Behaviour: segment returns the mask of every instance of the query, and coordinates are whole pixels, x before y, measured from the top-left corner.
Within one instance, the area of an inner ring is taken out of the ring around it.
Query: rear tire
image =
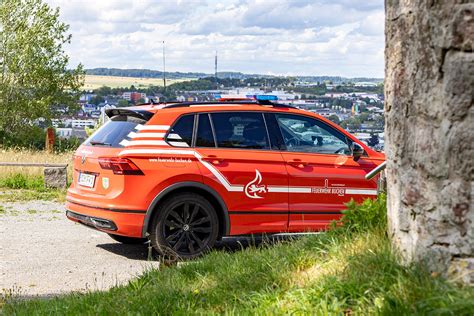
[[[209,201],[200,195],[193,193],[178,193],[166,199],[157,209],[152,224],[149,238],[153,247],[164,256],[174,259],[191,259],[200,256],[211,249],[214,245],[218,236],[219,224],[215,209]]]
[[[118,242],[125,244],[143,244],[148,240],[145,238],[139,238],[123,236],[120,235],[108,234],[111,238]]]

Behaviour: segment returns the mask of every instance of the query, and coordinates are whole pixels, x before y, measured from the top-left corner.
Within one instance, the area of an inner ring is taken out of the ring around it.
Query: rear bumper
[[[97,207],[92,205],[88,205],[73,201],[68,200],[66,203],[66,214],[69,219],[96,229],[102,231],[130,237],[142,237],[142,229],[146,212],[145,210],[128,210]]]
[[[113,231],[117,230],[117,227],[113,221],[106,219],[94,217],[86,215],[79,214],[71,211],[66,211],[66,216],[70,219],[72,220],[93,228],[106,230]]]

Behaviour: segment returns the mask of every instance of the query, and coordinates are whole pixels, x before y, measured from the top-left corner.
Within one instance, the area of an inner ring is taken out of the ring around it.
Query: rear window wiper
[[[113,146],[111,145],[113,144],[104,142],[96,141],[90,141],[89,143],[94,146],[96,145],[109,146]]]

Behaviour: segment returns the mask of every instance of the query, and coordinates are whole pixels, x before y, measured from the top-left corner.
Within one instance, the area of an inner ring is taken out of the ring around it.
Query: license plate
[[[83,173],[79,173],[78,182],[79,185],[87,187],[92,188],[94,187],[95,181],[96,176],[92,174]]]

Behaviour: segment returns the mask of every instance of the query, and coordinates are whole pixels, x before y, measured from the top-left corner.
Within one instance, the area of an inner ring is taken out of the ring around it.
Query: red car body
[[[331,221],[339,219],[345,203],[352,199],[359,201],[377,196],[377,180],[365,180],[365,175],[385,160],[384,155],[371,149],[336,124],[314,113],[286,106],[266,106],[250,102],[220,103],[159,104],[152,104],[122,109],[109,110],[107,114],[116,120],[117,128],[102,127],[102,138],[121,142],[114,145],[94,140],[94,134],[74,154],[74,180],[68,191],[66,205],[68,218],[114,235],[135,238],[144,238],[149,234],[162,202],[174,195],[191,192],[209,201],[218,219],[218,237],[262,233],[319,231],[327,228]],[[356,147],[364,150],[355,158],[353,152]],[[190,123],[192,133],[190,137],[188,127]]]

